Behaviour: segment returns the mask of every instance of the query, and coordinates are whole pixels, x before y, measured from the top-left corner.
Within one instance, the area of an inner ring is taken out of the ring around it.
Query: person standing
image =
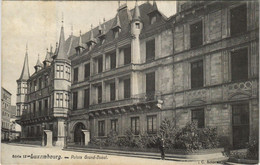
[[[164,153],[165,147],[165,141],[163,137],[160,139],[160,144],[159,148],[161,153],[161,159],[164,160],[165,160],[165,151]]]

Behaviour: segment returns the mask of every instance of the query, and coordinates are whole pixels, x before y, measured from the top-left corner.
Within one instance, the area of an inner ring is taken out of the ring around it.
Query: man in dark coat
[[[164,138],[161,138],[160,140],[160,144],[159,148],[161,153],[161,159],[164,160],[165,159],[165,155],[164,151],[165,147],[165,142]]]

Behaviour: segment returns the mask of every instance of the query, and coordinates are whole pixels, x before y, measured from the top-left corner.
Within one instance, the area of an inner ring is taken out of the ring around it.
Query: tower
[[[53,87],[51,97],[53,105],[52,104],[53,107],[52,114],[55,119],[56,126],[55,127],[53,131],[55,137],[57,137],[56,146],[64,146],[65,138],[66,125],[65,123],[67,119],[68,115],[69,105],[69,98],[70,92],[69,94],[71,83],[71,63],[69,59],[67,54],[65,42],[64,29],[63,24],[61,27],[59,42],[56,49],[55,53],[53,57],[52,67]]]
[[[20,76],[18,80],[17,81],[17,98],[16,105],[17,109],[16,110],[16,114],[17,118],[19,118],[26,113],[27,109],[27,105],[25,104],[26,100],[26,96],[28,87],[27,80],[28,80],[30,76],[28,62],[28,47],[26,44],[26,52],[25,54],[23,68]],[[21,136],[23,137],[24,135],[22,134]]]

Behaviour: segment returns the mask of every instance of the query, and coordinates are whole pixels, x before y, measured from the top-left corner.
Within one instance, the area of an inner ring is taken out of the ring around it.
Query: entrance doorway
[[[75,127],[74,134],[74,140],[75,144],[80,145],[84,145],[85,141],[85,137],[83,132],[81,131],[85,129],[85,128],[84,124],[80,123],[77,123]]]
[[[245,148],[247,142],[249,142],[249,105],[246,103],[242,103],[244,104],[236,104],[232,106],[232,120],[233,138],[233,146],[235,149],[244,148]]]

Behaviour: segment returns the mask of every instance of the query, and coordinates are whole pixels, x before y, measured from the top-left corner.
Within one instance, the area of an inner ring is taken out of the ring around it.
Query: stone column
[[[116,47],[116,68],[120,67],[119,66],[119,61],[120,57],[119,59],[120,53],[120,51],[118,47]]]
[[[48,130],[44,130],[44,131],[46,134],[46,136],[47,140],[45,141],[47,141],[46,146],[47,147],[52,147],[53,146],[52,143],[52,131]]]
[[[65,123],[64,125],[65,119],[61,118],[58,118],[58,129],[57,127],[58,131],[57,129],[58,133],[58,138],[56,143],[56,147],[57,146],[63,147],[65,142]]]
[[[115,100],[118,100],[119,96],[119,78],[115,78],[115,92],[116,96],[115,94]]]
[[[83,134],[84,132],[85,144],[83,145],[87,146],[90,141],[90,134],[89,130],[82,130]]]
[[[135,95],[139,93],[138,88],[138,83],[139,85],[138,78],[138,73],[136,72],[132,72],[131,77],[130,87],[131,85],[130,89],[131,87],[131,96]]]

